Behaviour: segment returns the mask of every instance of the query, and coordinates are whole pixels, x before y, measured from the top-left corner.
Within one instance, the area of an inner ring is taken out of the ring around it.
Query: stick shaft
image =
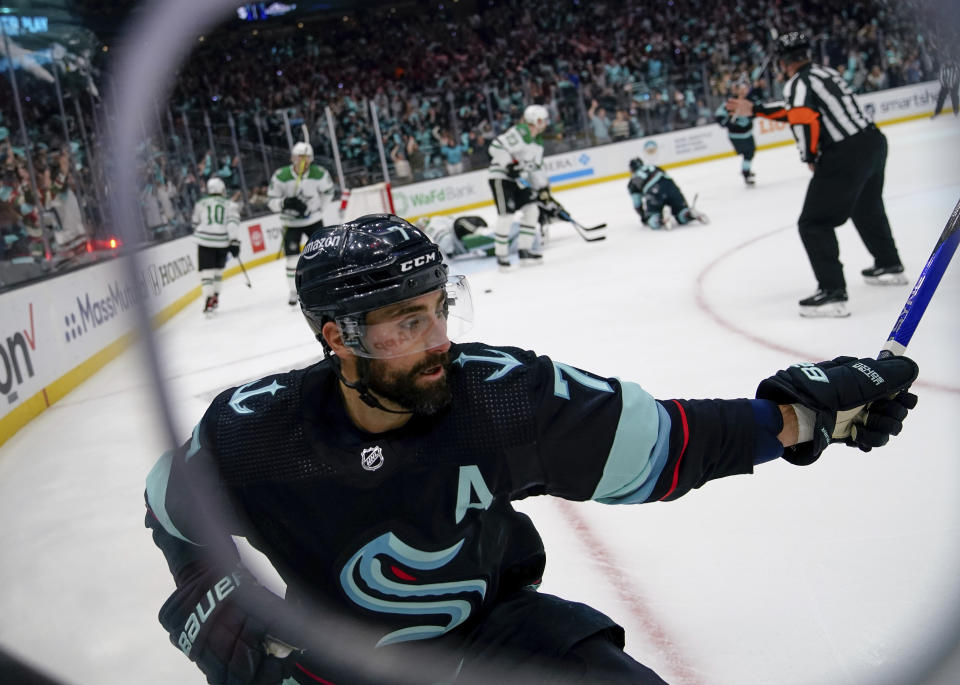
[[[246,281],[246,285],[252,288],[252,284],[246,270],[242,261],[237,257],[237,261],[240,267]]]
[[[903,355],[948,265],[960,242],[960,202],[958,202],[947,222],[945,227],[923,269],[879,355],[880,359]]]

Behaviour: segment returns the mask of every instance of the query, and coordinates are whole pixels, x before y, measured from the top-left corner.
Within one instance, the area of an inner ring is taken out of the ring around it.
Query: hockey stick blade
[[[590,227],[584,226],[572,218],[566,210],[561,210],[556,214],[559,218],[572,224],[578,233],[585,241],[590,242],[604,240],[607,236],[603,234],[594,235],[592,232],[605,228],[607,224],[603,223]]]
[[[588,233],[584,228],[576,224],[573,225],[577,230],[578,234],[587,242],[593,242],[605,240],[607,236],[603,234]]]
[[[878,356],[879,359],[903,355],[948,265],[960,242],[960,201],[958,201],[944,228],[913,289],[909,295],[893,328]]]

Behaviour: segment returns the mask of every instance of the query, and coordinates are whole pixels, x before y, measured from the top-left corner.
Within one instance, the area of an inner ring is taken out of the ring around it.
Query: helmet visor
[[[473,315],[472,297],[465,276],[451,276],[442,288],[368,312],[346,315],[335,319],[345,343],[357,356],[381,359],[399,357],[417,353],[440,346],[465,334],[472,327]]]

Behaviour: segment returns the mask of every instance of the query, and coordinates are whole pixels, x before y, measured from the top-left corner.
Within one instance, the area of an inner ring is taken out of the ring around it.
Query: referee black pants
[[[960,80],[950,86],[942,83],[938,95],[933,117],[937,116],[941,111],[948,95],[951,101],[952,109],[955,115],[960,111]]]
[[[820,288],[825,290],[846,289],[835,229],[851,218],[864,244],[874,259],[874,266],[893,266],[901,264],[886,214],[882,198],[887,148],[886,138],[876,127],[871,127],[823,151],[815,166],[798,223],[800,236]]]

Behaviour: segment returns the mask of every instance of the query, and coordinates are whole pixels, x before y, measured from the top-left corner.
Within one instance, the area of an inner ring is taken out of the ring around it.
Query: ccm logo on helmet
[[[437,257],[437,252],[433,252],[426,255],[422,255],[411,260],[401,263],[400,268],[401,272],[406,272],[416,267],[420,267],[431,262],[435,262]]]
[[[304,258],[309,259],[313,258],[323,248],[335,247],[339,245],[341,237],[340,235],[336,235],[317,239],[307,243],[304,248]]]

